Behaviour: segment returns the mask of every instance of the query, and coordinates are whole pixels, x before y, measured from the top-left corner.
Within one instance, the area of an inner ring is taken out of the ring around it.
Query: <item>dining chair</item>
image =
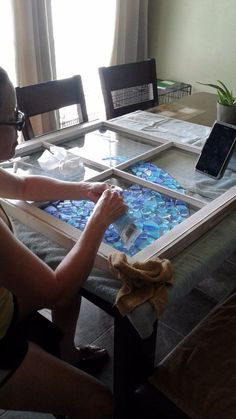
[[[73,105],[77,105],[78,119],[79,123],[87,122],[88,118],[83,88],[81,76],[79,75],[74,75],[73,77],[58,80],[54,80],[21,87],[16,87],[16,92],[18,107],[21,111],[25,113],[26,120],[25,121],[25,125],[22,131],[25,141],[30,140],[36,136],[33,127],[31,117],[47,113],[53,111],[57,111],[61,108]],[[61,128],[60,123],[54,123],[56,129]],[[59,114],[54,114],[54,121],[60,119],[55,116]]]
[[[106,67],[102,67],[98,68],[104,102],[107,120],[116,117],[138,110],[144,110],[158,105],[158,92],[157,87],[156,64],[155,59],[151,58],[143,61],[136,62]]]

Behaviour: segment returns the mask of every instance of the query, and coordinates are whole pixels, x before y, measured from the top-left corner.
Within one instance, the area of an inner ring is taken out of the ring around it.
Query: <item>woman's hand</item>
[[[98,221],[106,227],[107,227],[116,220],[120,216],[127,211],[128,208],[123,199],[120,193],[108,187],[102,194],[95,206],[92,216],[98,219]]]
[[[87,183],[86,187],[87,186],[88,187],[87,196],[88,199],[94,202],[97,202],[100,197],[105,190],[110,188],[109,184],[105,183],[97,182],[90,182],[92,183]]]

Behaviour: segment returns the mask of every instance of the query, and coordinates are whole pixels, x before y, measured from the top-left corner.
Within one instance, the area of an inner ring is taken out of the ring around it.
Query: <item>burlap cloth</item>
[[[173,271],[171,262],[169,260],[157,258],[142,263],[138,262],[131,264],[129,263],[125,254],[120,252],[114,252],[109,256],[110,271],[123,283],[116,297],[116,305],[120,312],[123,316],[129,313],[139,305],[147,301],[148,301],[153,305],[159,317],[161,315],[167,303],[168,297],[167,288],[173,284]]]

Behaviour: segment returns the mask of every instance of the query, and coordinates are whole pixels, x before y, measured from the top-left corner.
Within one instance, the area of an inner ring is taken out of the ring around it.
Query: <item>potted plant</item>
[[[203,83],[197,82],[199,83],[213,88],[216,89],[218,98],[217,103],[217,120],[233,124],[236,124],[236,100],[231,90],[229,90],[225,84],[221,81],[217,79],[217,84]]]

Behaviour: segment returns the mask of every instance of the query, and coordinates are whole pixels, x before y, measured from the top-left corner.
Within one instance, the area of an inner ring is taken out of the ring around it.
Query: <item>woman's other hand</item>
[[[100,223],[107,227],[128,210],[128,208],[123,199],[122,195],[118,192],[113,189],[108,188],[104,191],[99,199],[96,204],[93,212],[93,216],[97,218]]]
[[[97,182],[92,182],[87,184],[88,189],[87,194],[88,199],[94,202],[97,202],[100,197],[105,190],[110,188],[109,184],[105,183]]]

